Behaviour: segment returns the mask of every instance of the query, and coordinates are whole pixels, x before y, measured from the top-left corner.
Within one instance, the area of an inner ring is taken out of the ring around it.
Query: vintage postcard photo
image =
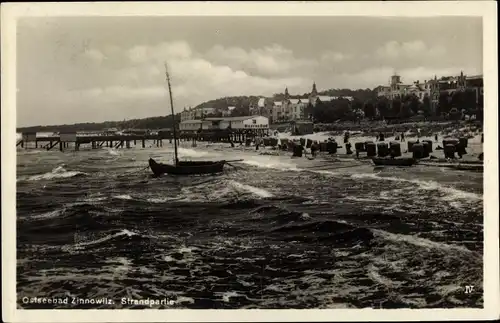
[[[3,316],[7,322],[57,321],[279,321],[498,319],[498,139],[496,4],[492,2],[384,2],[292,3],[128,3],[2,4],[2,180]]]

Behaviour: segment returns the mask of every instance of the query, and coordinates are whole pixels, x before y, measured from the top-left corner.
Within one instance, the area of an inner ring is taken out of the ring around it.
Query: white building
[[[179,125],[179,129],[182,131],[195,131],[199,130],[202,126],[202,121],[200,120],[183,120],[185,121],[181,121]]]
[[[207,118],[204,120],[212,122],[212,129],[216,128],[221,129],[226,129],[229,127],[232,129],[269,129],[269,120],[267,117],[259,116],[243,116],[239,117],[234,117],[212,118]]]
[[[316,88],[316,84],[314,82],[313,85],[312,90],[308,97],[295,99],[289,98],[288,88],[285,89],[285,96],[283,100],[273,102],[272,109],[272,118],[273,122],[278,122],[302,120],[308,120],[310,116],[308,115],[307,108],[310,103],[314,107],[318,101],[325,102],[330,102],[330,101],[342,98],[352,101],[354,97],[348,96],[349,97],[326,96],[319,96]]]

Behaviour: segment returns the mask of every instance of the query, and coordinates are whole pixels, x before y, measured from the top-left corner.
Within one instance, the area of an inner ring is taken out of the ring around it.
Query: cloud
[[[382,46],[378,48],[375,52],[377,57],[384,59],[409,58],[416,59],[424,57],[426,58],[431,57],[438,57],[446,55],[446,49],[442,46],[438,46],[428,47],[424,41],[418,40],[414,41],[404,42],[391,41],[387,42]]]
[[[326,64],[331,63],[338,63],[347,60],[351,58],[352,57],[343,53],[331,51],[325,51],[321,56],[321,62]]]
[[[105,55],[100,51],[95,49],[88,49],[84,51],[82,55],[83,58],[96,63],[100,63],[105,59]]]
[[[428,79],[434,75],[457,75],[461,69],[450,63],[451,67],[432,68],[428,62],[434,62],[430,58],[446,54],[445,48],[428,46],[422,41],[399,42],[391,41],[378,48],[374,55],[366,55],[366,51],[346,53],[338,49],[324,48],[304,58],[298,49],[293,50],[277,44],[247,49],[242,47],[217,45],[196,51],[187,41],[164,41],[159,43],[124,46],[94,44],[81,50],[72,45],[62,48],[58,57],[69,57],[65,59],[54,59],[53,64],[45,64],[49,59],[40,59],[34,68],[25,68],[20,79],[19,106],[23,107],[18,114],[20,120],[31,120],[35,123],[49,124],[56,122],[54,116],[66,123],[88,121],[115,120],[168,114],[169,106],[165,77],[164,62],[168,62],[171,75],[175,110],[180,111],[187,106],[195,106],[205,101],[223,97],[241,95],[270,95],[281,92],[287,87],[291,94],[302,94],[310,92],[313,80],[317,83],[319,90],[333,88],[371,88],[386,83],[396,68],[405,82]],[[34,107],[44,106],[44,114],[32,117]],[[470,74],[482,72],[468,69],[463,71]],[[43,54],[48,58],[52,57],[50,51]],[[72,55],[77,55],[78,59],[71,59]]]
[[[221,64],[226,64],[232,68],[244,70],[251,73],[266,76],[281,76],[306,70],[318,66],[318,61],[311,59],[297,58],[291,50],[277,44],[255,49],[251,49],[247,51],[238,47],[224,47],[220,45],[216,45],[207,52],[205,57],[214,62]]]
[[[191,49],[188,43],[181,41],[176,41],[172,42],[163,42],[153,46],[136,46],[126,51],[126,55],[130,61],[130,62],[139,64],[151,62],[162,63],[168,60],[173,59],[186,59],[191,57],[192,53]]]
[[[295,58],[292,51],[277,45],[246,51],[240,48],[225,48],[221,46],[214,46],[207,57],[194,53],[189,44],[182,42],[165,42],[152,46],[136,46],[125,51],[125,56],[128,61],[121,70],[102,69],[98,72],[105,74],[109,84],[80,91],[82,95],[109,101],[124,99],[141,98],[145,96],[158,97],[165,92],[165,73],[163,63],[168,61],[171,78],[174,89],[174,94],[181,106],[175,108],[180,110],[184,105],[196,105],[204,101],[222,96],[260,94],[270,95],[283,90],[285,86],[300,88],[310,87],[310,79],[295,72],[292,67],[311,64]],[[262,72],[267,71],[267,75],[252,74],[243,68],[251,66]],[[114,55],[119,56],[120,52],[114,52]],[[113,54],[109,59],[114,60]]]

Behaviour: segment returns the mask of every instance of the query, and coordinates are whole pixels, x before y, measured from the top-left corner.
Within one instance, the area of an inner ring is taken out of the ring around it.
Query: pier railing
[[[50,150],[59,145],[60,152],[71,146],[78,151],[82,145],[89,145],[93,149],[105,147],[114,148],[131,148],[132,142],[134,146],[139,144],[146,149],[146,141],[153,141],[153,146],[159,147],[163,147],[163,140],[168,140],[172,144],[173,137],[173,133],[169,131],[160,131],[141,134],[107,134],[103,133],[99,134],[85,133],[61,133],[48,136],[40,136],[35,133],[23,133],[22,138],[16,142],[16,146],[20,146],[23,148],[42,148]],[[244,142],[251,138],[263,135],[267,133],[267,129],[243,129],[241,130],[219,131],[204,131],[200,132],[192,131],[181,131],[178,140],[183,141],[200,141],[223,142]]]

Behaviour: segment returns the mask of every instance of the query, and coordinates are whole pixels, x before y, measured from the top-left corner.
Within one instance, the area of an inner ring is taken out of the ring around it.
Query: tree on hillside
[[[390,103],[390,108],[389,115],[390,117],[394,117],[400,115],[402,111],[402,107],[403,105],[401,100],[399,97],[395,97]]]
[[[409,95],[407,95],[403,98],[402,102],[405,110],[400,112],[404,117],[408,117],[412,115],[416,115],[420,109],[420,102],[417,96],[413,94]]]
[[[438,114],[440,115],[445,113],[449,113],[449,112],[451,109],[451,105],[450,103],[451,99],[448,93],[444,91],[439,94],[438,103]]]
[[[385,97],[378,97],[375,104],[376,108],[379,112],[381,117],[383,118],[389,116],[390,114],[390,104],[389,100]]]
[[[326,106],[322,101],[318,100],[312,110],[313,119],[317,122],[323,123],[329,121],[324,121],[328,119],[327,107]]]
[[[424,96],[423,102],[421,108],[423,110],[424,114],[426,117],[431,115],[431,101],[428,95]]]
[[[352,119],[351,110],[351,105],[349,100],[341,98],[335,100],[333,100],[328,104],[331,106],[329,116],[331,122],[338,120],[345,120]]]
[[[234,117],[245,116],[249,115],[249,108],[248,106],[240,105],[238,106],[236,106],[231,112],[231,116]]]
[[[314,109],[313,105],[309,102],[304,111],[304,114],[307,119],[314,119]]]
[[[376,109],[375,104],[373,100],[370,100],[366,101],[363,107],[364,114],[366,118],[370,118],[371,119],[375,117],[376,117]]]

